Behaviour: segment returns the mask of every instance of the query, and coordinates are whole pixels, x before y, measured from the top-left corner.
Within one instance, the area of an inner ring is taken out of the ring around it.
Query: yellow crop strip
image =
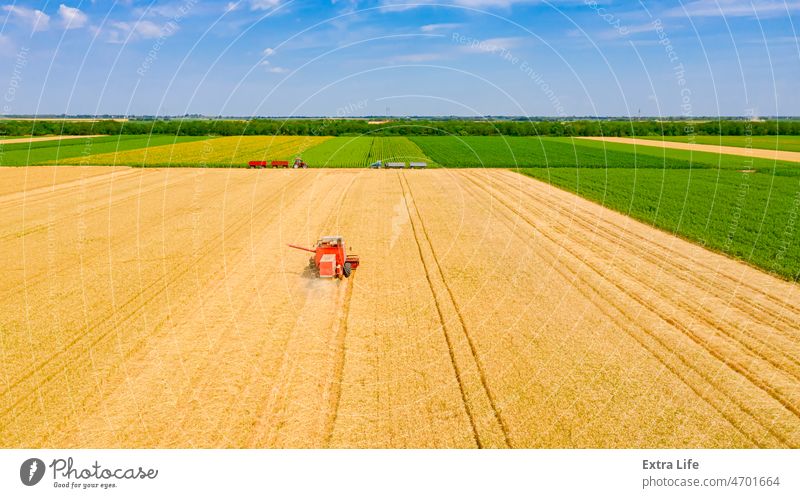
[[[290,136],[237,136],[233,137],[211,138],[205,140],[109,153],[97,154],[85,157],[60,160],[59,164],[105,165],[122,165],[146,167],[160,167],[175,166],[198,167],[212,166],[225,167],[237,167],[246,166],[249,161],[291,160],[309,148],[325,142],[330,137]]]

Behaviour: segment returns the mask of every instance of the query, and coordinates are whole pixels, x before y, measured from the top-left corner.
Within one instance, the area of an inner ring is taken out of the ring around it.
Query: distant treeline
[[[517,136],[629,136],[742,135],[800,135],[800,121],[781,120],[765,121],[732,120],[693,122],[645,120],[626,121],[622,120],[532,121],[410,120],[394,119],[387,122],[370,123],[365,120],[343,119],[303,119],[281,120],[260,119],[248,120],[202,120],[176,119],[148,121],[116,121],[110,120],[92,121],[0,121],[0,135],[10,136],[25,135],[84,135],[95,134],[112,135],[127,134],[140,135],[155,134],[197,136],[284,135],[351,136],[368,134],[386,136],[413,136],[436,135],[484,136],[494,135]]]

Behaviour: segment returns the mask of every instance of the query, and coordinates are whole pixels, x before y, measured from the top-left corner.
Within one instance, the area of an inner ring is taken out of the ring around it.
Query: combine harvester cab
[[[290,247],[314,253],[314,256],[310,258],[309,265],[316,273],[321,278],[348,278],[351,274],[360,265],[360,258],[356,255],[346,255],[343,237],[339,236],[324,236],[318,240],[313,249],[310,249],[300,246],[289,244]]]

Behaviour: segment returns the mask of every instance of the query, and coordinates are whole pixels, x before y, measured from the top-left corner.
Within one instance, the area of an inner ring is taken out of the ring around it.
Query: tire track
[[[327,390],[323,394],[323,399],[328,401],[327,415],[324,425],[324,447],[330,447],[338,417],[342,391],[342,386],[344,375],[344,368],[346,356],[346,344],[348,328],[348,322],[353,290],[357,273],[357,269],[346,281],[347,286],[343,303],[339,306],[340,312],[340,319],[333,332],[334,342],[332,351],[333,359],[333,374]],[[349,183],[343,195],[337,211],[337,226],[339,215],[352,186],[358,178],[360,172]],[[363,225],[363,210],[361,219],[358,225]]]
[[[617,233],[629,235],[634,238],[641,247],[640,252],[644,257],[650,253],[643,248],[648,247],[655,247],[653,253],[670,255],[669,262],[680,269],[691,281],[701,283],[710,292],[716,292],[720,284],[702,275],[706,273],[711,273],[723,279],[735,287],[742,287],[766,299],[771,303],[777,306],[777,310],[769,309],[762,305],[747,301],[735,301],[742,311],[748,314],[752,314],[751,310],[757,310],[769,316],[774,320],[783,322],[789,331],[797,331],[796,323],[800,320],[800,307],[795,306],[787,300],[778,298],[771,293],[769,288],[755,286],[748,281],[731,275],[707,264],[702,260],[695,260],[691,262],[704,271],[697,273],[697,268],[693,268],[680,262],[686,255],[653,239],[648,239],[608,218],[604,218],[602,222],[612,226]],[[593,217],[584,204],[574,206],[582,212],[586,217]],[[566,214],[566,209],[560,206],[555,205],[550,207]],[[628,243],[631,247],[636,247],[633,242],[625,241],[621,236],[617,236],[620,242]],[[559,191],[565,191],[544,181],[543,183]],[[510,172],[504,172],[510,175],[518,176],[524,179],[528,177]],[[520,181],[510,183],[516,188],[522,185]],[[654,228],[654,229],[676,238],[676,235]],[[786,317],[786,311],[792,312],[793,318]],[[613,214],[621,216],[625,215],[609,209]],[[726,299],[717,292],[715,296]],[[495,175],[498,179],[501,175]]]
[[[800,375],[789,366],[800,367],[800,360],[792,354],[760,338],[732,320],[721,320],[721,325],[707,316],[713,314],[713,310],[695,301],[689,301],[683,297],[681,288],[658,281],[660,285],[652,285],[647,280],[639,279],[637,274],[628,269],[628,261],[591,238],[562,224],[562,228],[556,230],[582,247],[593,247],[591,254],[602,253],[605,259],[618,262],[615,268],[622,271],[630,278],[646,288],[653,294],[660,296],[665,303],[672,302],[679,309],[718,332],[743,348],[753,355],[800,382]],[[624,242],[621,236],[615,236],[608,231],[604,230],[580,217],[571,217],[570,222],[578,225],[591,234],[607,242],[612,246],[623,246],[636,257],[650,263],[667,277],[674,278],[687,285],[679,275],[680,273],[667,267],[672,261],[659,260],[646,254],[642,254],[634,247]],[[554,217],[534,208],[532,203],[527,203],[526,208],[539,213],[543,218],[554,219]],[[785,361],[776,361],[774,357],[763,354],[759,347],[769,351]],[[795,345],[790,340],[780,341],[783,348],[789,348]],[[536,197],[520,188],[519,191],[532,201],[536,201]],[[562,208],[554,207],[559,213],[563,214]],[[503,182],[506,186],[513,187],[510,183]],[[665,287],[670,291],[665,293]]]
[[[324,425],[324,447],[330,448],[339,411],[346,353],[346,338],[348,330],[348,321],[354,283],[357,271],[351,275],[346,284],[345,296],[340,307],[340,318],[333,332],[334,342],[331,350],[333,367],[331,379],[327,389],[323,394],[323,400],[327,400],[327,407]]]
[[[697,367],[680,351],[676,351],[662,338],[644,328],[632,328],[630,324],[636,323],[640,320],[628,312],[622,307],[613,302],[608,293],[594,285],[582,275],[578,269],[570,268],[572,275],[592,290],[595,296],[589,295],[584,289],[578,288],[585,296],[598,305],[599,309],[606,312],[609,306],[624,318],[609,316],[610,319],[656,358],[670,371],[742,434],[758,446],[759,439],[752,434],[752,429],[746,429],[741,424],[741,420],[727,412],[724,405],[703,393],[688,377],[701,379],[726,399],[729,404],[733,404],[753,422],[783,445],[792,446],[783,434],[764,424],[753,410],[718,386],[709,375]],[[582,259],[563,244],[561,244],[546,232],[538,230],[535,223],[505,200],[501,199],[497,192],[491,192],[479,182],[474,180],[467,175],[461,175],[471,183],[473,192],[482,191],[497,201],[502,206],[546,238],[553,244],[568,252],[577,261],[591,270],[593,274],[598,275],[605,286],[630,296],[614,282],[607,280],[601,271]],[[566,278],[570,278],[559,265],[570,267],[548,248],[541,245],[554,261],[552,267]],[[645,303],[638,303],[646,310],[654,312],[653,307]],[[655,343],[655,347],[644,340],[640,333]],[[670,361],[670,357],[677,359],[679,367]],[[682,373],[687,370],[695,374],[690,376]],[[513,224],[513,219],[507,215],[508,222]]]
[[[398,172],[398,178],[414,236],[429,286],[431,290],[447,344],[450,357],[461,392],[462,399],[470,421],[476,443],[479,448],[498,446],[512,448],[508,433],[508,429],[502,419],[488,385],[486,377],[478,354],[451,290],[445,278],[406,177],[403,172]],[[457,317],[462,339],[468,347],[469,363],[464,366],[458,359],[458,338],[451,332],[442,310],[442,300],[437,294],[436,288],[433,283],[434,278],[445,288],[449,304]],[[425,239],[427,247],[430,252],[438,277],[432,277],[432,268],[428,267],[422,247],[420,234]],[[490,412],[490,419],[480,424],[473,410],[473,404]],[[474,382],[469,382],[465,377],[470,374],[478,376],[479,386]],[[413,215],[409,205],[409,200],[415,205]],[[470,372],[473,368],[476,372]]]
[[[262,407],[259,412],[264,414],[257,423],[249,443],[249,447],[276,447],[279,434],[277,430],[280,425],[281,415],[290,393],[290,387],[295,366],[293,362],[297,359],[292,355],[297,353],[295,344],[302,341],[298,329],[299,323],[297,322],[287,336],[282,352],[282,357],[275,380],[275,385],[267,398],[261,403]],[[331,209],[323,222],[317,224],[318,232],[326,230],[332,225],[341,208],[346,197],[357,177],[353,177],[346,186],[338,195],[333,203],[338,209]],[[329,429],[332,433],[333,427],[328,427],[330,417],[335,418],[335,414],[331,415],[329,411],[323,414],[322,425],[322,442],[330,441]],[[337,389],[333,387],[337,382],[341,385],[341,372],[336,377],[336,356],[334,356],[333,376],[326,390],[331,393],[336,393]],[[335,408],[338,412],[338,398],[335,405],[329,401],[327,409]],[[346,291],[347,305],[348,311],[351,292]],[[338,330],[333,330],[331,333],[335,340]],[[310,298],[307,293],[303,303],[307,303]],[[346,338],[343,334],[341,339],[343,345]],[[256,444],[267,439],[267,444]],[[332,196],[333,188],[327,193]],[[344,346],[340,352],[344,355]],[[300,312],[296,318],[300,320]],[[342,332],[346,335],[346,327]],[[336,353],[335,345],[332,352]],[[341,395],[339,391],[335,396]]]
[[[662,320],[681,332],[707,351],[707,352],[765,392],[791,412],[800,418],[800,409],[794,405],[791,400],[739,361],[734,360],[721,353],[704,338],[672,317],[667,315],[654,306],[649,304],[635,293],[622,286],[617,282],[608,278],[603,271],[576,252],[566,247],[564,248],[579,261],[590,267],[595,273],[618,289],[631,300],[637,302],[642,306],[658,316]],[[517,209],[518,214],[534,228],[533,223]],[[499,191],[493,195],[499,200],[499,195]],[[529,203],[526,208],[534,209]],[[634,275],[634,280],[638,281]]]

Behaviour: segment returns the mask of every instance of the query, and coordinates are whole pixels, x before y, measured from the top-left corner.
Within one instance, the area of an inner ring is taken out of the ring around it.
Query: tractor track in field
[[[797,416],[797,409],[789,399],[740,362],[733,360],[717,350],[704,338],[673,318],[662,313],[655,307],[650,305],[633,292],[625,290],[623,292],[628,298],[654,313],[661,319],[688,337],[696,344],[706,350],[709,354],[746,379],[752,384],[763,391],[786,409]],[[589,263],[587,259],[574,251],[569,251],[577,259],[590,267],[600,276],[619,290],[623,290],[622,286],[608,278],[598,267]],[[526,203],[526,207],[543,215],[546,219],[550,218],[543,212]],[[764,361],[769,362],[762,354],[751,349],[750,351],[758,358]],[[637,279],[637,275],[629,273],[629,277],[645,286],[647,282]],[[672,296],[663,295],[668,301]],[[583,247],[580,243],[576,243],[578,247]],[[787,374],[784,370],[779,369],[782,373]],[[576,221],[573,215],[571,222]],[[767,427],[762,421],[761,426]],[[690,313],[696,318],[696,313]],[[745,407],[741,403],[737,402],[740,406]],[[748,408],[748,412],[755,416]],[[609,239],[612,244],[616,242]],[[527,218],[522,219],[529,222]],[[727,392],[723,388],[722,392]]]
[[[622,226],[610,219],[604,217],[602,221],[620,233],[616,235],[604,232],[599,234],[609,240],[613,239],[614,243],[621,244],[647,261],[672,265],[678,269],[681,277],[692,283],[694,287],[700,288],[720,299],[727,300],[746,315],[758,313],[768,316],[772,320],[771,324],[778,322],[784,323],[784,331],[799,336],[797,332],[796,323],[800,318],[800,309],[786,301],[782,301],[770,293],[768,288],[754,286],[748,281],[740,278],[736,278],[700,260],[692,262],[706,271],[700,273],[681,262],[685,255],[678,252],[672,247],[662,244],[656,240],[648,239],[633,231]],[[757,294],[781,309],[779,310],[770,309],[762,305],[738,299],[730,301],[730,295],[726,296],[721,295],[719,291],[719,283],[705,276],[706,273],[712,273],[734,287],[739,287]],[[644,246],[651,246],[655,248],[654,253],[663,254],[669,258],[657,259],[644,249],[638,248],[634,242],[624,239],[619,234],[624,234],[632,236]],[[550,207],[560,213],[569,213],[564,207],[555,205]],[[582,206],[574,206],[583,213],[588,214],[586,208]],[[505,181],[507,185],[518,187],[520,183]],[[785,311],[791,312],[794,318],[785,317]],[[526,193],[527,198],[535,198],[531,193]],[[663,232],[674,237],[673,233]]]
[[[769,316],[774,320],[782,322],[788,327],[790,332],[797,332],[796,324],[800,317],[800,308],[787,301],[775,297],[768,288],[755,286],[747,280],[734,277],[716,267],[710,266],[700,259],[691,262],[705,271],[699,272],[679,261],[686,256],[678,252],[671,246],[665,245],[656,240],[647,239],[609,219],[604,217],[603,222],[614,228],[620,233],[625,233],[634,237],[643,244],[655,247],[657,253],[669,256],[669,264],[677,267],[682,271],[681,275],[688,279],[693,283],[709,292],[717,291],[720,284],[703,275],[711,273],[736,287],[740,287],[757,294],[781,309],[777,310],[769,309],[761,305],[740,300],[734,301],[745,314],[751,314],[751,309]],[[652,259],[645,250],[637,250],[634,243],[616,236],[616,241],[624,244],[644,257]],[[552,208],[562,213],[567,212],[563,206],[553,206]],[[785,311],[793,312],[794,320],[785,316]],[[662,232],[672,237],[679,237],[671,232]],[[586,208],[580,205],[581,212],[586,213]],[[519,187],[521,182],[508,184]],[[714,296],[724,299],[718,292]],[[562,190],[555,186],[550,185],[551,188]],[[615,236],[609,234],[606,238]],[[626,216],[623,212],[619,216]],[[519,174],[524,179],[528,178]]]
[[[613,283],[616,288],[622,291],[632,300],[655,313],[659,318],[684,334],[711,355],[771,397],[796,416],[800,418],[800,411],[792,399],[764,379],[740,360],[733,359],[737,356],[741,358],[741,353],[734,351],[732,355],[727,355],[719,350],[719,346],[714,347],[704,335],[696,332],[673,317],[661,312],[656,307],[649,304],[636,293],[631,292],[624,287],[606,277],[600,269],[588,262],[586,258],[575,252],[569,251],[579,260],[591,267],[607,281]],[[782,374],[797,378],[796,373],[786,370],[784,366],[738,340],[726,330],[700,314],[691,310],[684,310],[697,320],[705,323],[708,327],[716,329],[721,335],[735,342],[749,351],[753,357],[770,364]],[[628,271],[623,270],[632,280],[649,288],[651,293],[659,293],[665,302],[669,302],[672,295],[663,293]],[[575,239],[573,235],[573,241],[577,247],[585,247]],[[772,372],[769,377],[773,382],[776,376]],[[679,296],[680,292],[673,294]],[[745,356],[744,360],[749,359]]]
[[[356,269],[346,281],[345,297],[340,312],[340,316],[333,334],[334,340],[332,351],[333,359],[333,375],[323,399],[328,400],[327,415],[324,428],[324,447],[330,447],[339,413],[346,355],[346,344],[350,311],[353,289],[358,271]],[[355,176],[348,184],[338,206],[337,215],[337,226],[340,212],[349,192],[358,176]],[[359,225],[363,224],[363,211],[362,214],[362,221]]]
[[[24,394],[18,397],[13,404],[7,407],[0,413],[0,417],[4,417],[29,397],[35,395],[41,388],[49,383],[64,369],[64,365],[71,363],[115,332],[132,317],[136,316],[141,309],[159,296],[162,292],[155,292],[142,301],[142,297],[148,290],[159,287],[167,288],[167,283],[164,279],[166,275],[162,273],[145,287],[140,292],[119,305],[106,316],[98,320],[81,335],[76,336],[59,351],[52,354],[13,382],[8,385],[6,390],[0,392],[0,396],[4,396],[42,370],[48,367],[52,363],[58,361],[59,365],[53,372],[43,378]],[[232,228],[224,234],[218,233],[211,237],[205,245],[205,251],[171,271],[174,280],[187,273],[210,254],[225,235],[237,232],[250,220],[249,216],[232,223]],[[141,302],[120,319],[118,315],[120,309],[124,309],[137,300]],[[149,336],[143,335],[129,351],[129,355],[139,349]],[[108,329],[84,345],[90,335],[104,324]],[[299,177],[286,185],[283,190],[288,190],[302,183],[303,177]],[[269,211],[272,207],[270,202],[263,202],[260,212]],[[283,192],[278,192],[268,198],[277,198]],[[298,196],[303,193],[299,191]]]
[[[800,377],[796,371],[799,364],[795,356],[759,339],[756,335],[747,332],[738,324],[728,320],[722,324],[708,317],[713,312],[708,307],[682,299],[681,289],[660,281],[658,285],[652,285],[647,280],[639,279],[637,274],[628,269],[628,265],[622,262],[614,267],[622,271],[633,281],[647,288],[650,293],[660,296],[661,302],[670,303],[696,321],[704,323],[708,328],[716,330],[714,337],[726,337],[734,349],[742,348],[753,356],[770,365],[783,374],[791,377],[796,381],[800,381]],[[695,333],[680,321],[659,312],[661,318],[693,339],[710,353],[766,391],[796,415],[800,417],[800,412],[791,400],[765,382],[747,366],[729,359],[700,334]],[[566,226],[559,232],[571,238],[577,247],[593,247],[594,253],[603,252],[605,256],[601,259],[614,261],[617,255],[609,253],[603,245],[593,242],[590,238],[575,231],[566,231]],[[587,231],[608,242],[612,246],[620,244],[620,237],[609,236],[599,225],[593,225],[581,218],[573,216],[569,221],[576,223]],[[680,272],[669,271],[668,262],[657,261],[647,256],[639,255],[637,250],[630,248],[633,253],[654,265],[659,272],[669,276],[680,275]],[[521,189],[522,194],[532,200],[536,200],[530,193]],[[774,356],[766,355],[762,350],[769,350]],[[792,347],[790,343],[783,343],[784,348]],[[540,215],[547,216],[545,212],[539,211]],[[642,304],[644,299],[636,298]],[[560,211],[562,208],[549,208]],[[671,292],[664,292],[667,287]],[[529,209],[536,210],[531,205]],[[508,186],[512,184],[502,182]]]
[[[268,447],[276,447],[279,435],[275,428],[280,427],[281,411],[286,403],[293,370],[292,344],[299,340],[296,326],[288,335],[282,346],[281,360],[276,377],[276,385],[287,387],[279,390],[274,389],[261,404],[263,408],[258,411],[265,414],[257,425],[250,439],[250,446],[256,446],[256,442],[268,439]],[[346,339],[347,326],[346,325],[347,313],[340,314],[332,333],[331,350],[332,370],[333,376],[325,389],[328,394],[326,398],[328,407],[326,412],[322,414],[322,442],[327,443],[331,440],[339,405],[345,350],[344,343]],[[356,178],[355,176],[341,192],[333,205],[338,208],[330,210],[323,222],[319,224],[319,230],[328,230],[338,215],[344,201]],[[343,308],[349,312],[350,302],[352,294],[351,285],[346,284]],[[304,302],[309,301],[307,295]]]
[[[747,414],[748,418],[785,446],[793,446],[784,436],[762,422],[753,410],[718,386],[709,375],[702,372],[683,354],[673,349],[664,339],[642,327],[637,327],[641,332],[655,342],[664,353],[645,342],[630,324],[637,323],[637,318],[616,303],[581,274],[580,270],[570,268],[570,272],[593,291],[599,300],[612,308],[626,318],[626,323],[608,314],[611,320],[647,350],[694,392],[711,406],[741,433],[755,444],[759,444],[750,431],[741,426],[738,420],[728,414],[720,404],[704,394],[702,390],[691,381],[681,371],[689,370],[694,373],[708,385],[713,387],[730,404],[737,406],[741,413]],[[530,218],[501,197],[499,191],[493,192],[471,178],[465,176],[470,183],[496,200],[508,210],[555,245],[570,253],[574,258],[589,269],[603,281],[620,291],[645,309],[663,318],[662,314],[657,311],[655,307],[637,298],[616,283],[608,279],[600,269],[588,262],[544,230],[539,230],[536,225]],[[569,278],[558,265],[559,258],[548,248],[544,248],[554,260],[552,267],[565,277]],[[581,287],[579,291],[593,302],[598,302]],[[666,358],[671,355],[679,360],[680,368]],[[602,310],[606,310],[607,306],[598,306]],[[508,221],[513,224],[513,218]],[[669,317],[666,323],[671,323]]]
[[[683,356],[678,354],[659,338],[654,336],[641,327],[635,328],[630,325],[636,322],[636,317],[609,299],[605,293],[582,277],[579,269],[575,269],[561,261],[556,253],[548,248],[544,248],[552,263],[551,267],[564,278],[570,281],[579,281],[589,288],[591,292],[580,286],[576,286],[577,290],[591,302],[615,324],[658,361],[668,371],[677,378],[701,399],[709,405],[735,429],[755,445],[759,442],[721,407],[692,382],[683,372],[689,370],[724,395],[710,380],[686,360]],[[475,192],[482,191],[496,201],[506,210],[497,212],[502,214],[506,226],[513,230],[518,226],[517,221],[521,219],[528,225],[538,231],[536,226],[519,214],[516,209],[497,198],[498,197],[473,181],[474,186],[468,187],[477,200],[478,196]],[[547,238],[555,245],[563,247],[551,238]],[[677,364],[670,360],[671,356],[677,359]],[[624,320],[610,311],[612,310],[620,315]],[[518,232],[514,231],[519,237],[524,238]],[[730,399],[725,395],[726,401],[730,403]],[[650,344],[646,339],[650,339],[654,344]],[[509,210],[512,214],[504,213]]]
[[[503,444],[508,448],[512,448],[508,429],[500,414],[495,400],[490,390],[479,354],[472,339],[452,291],[445,277],[420,213],[409,184],[404,172],[399,172],[398,177],[403,194],[404,203],[406,207],[419,254],[434,301],[445,338],[454,372],[460,388],[462,400],[471,425],[475,442],[479,448],[487,447],[483,428],[479,430],[475,415],[472,411],[467,388],[465,387],[464,370],[459,364],[454,346],[455,338],[451,336],[447,322],[442,311],[442,307],[431,277],[432,269],[429,269],[424,257],[420,237],[420,231],[430,251],[437,275],[446,290],[447,297],[456,314],[463,337],[468,345],[470,354],[480,380],[481,392],[488,402],[494,422],[502,435]],[[408,202],[409,198],[414,206],[414,213],[419,221],[419,232]]]
[[[357,269],[348,280],[339,319],[333,331],[333,346],[331,351],[333,368],[331,380],[326,391],[323,395],[323,399],[327,401],[328,406],[324,424],[324,447],[330,448],[339,411],[346,354],[346,340],[348,329],[348,322],[354,283],[357,273]]]
[[[759,358],[800,382],[800,375],[794,370],[787,370],[787,363],[795,367],[800,367],[800,359],[761,339],[756,335],[748,332],[731,319],[721,320],[722,324],[707,317],[714,312],[708,306],[682,298],[680,287],[661,282],[660,285],[653,285],[646,282],[637,280],[637,276],[623,264],[615,266],[633,280],[648,288],[650,292],[661,297],[664,302],[672,301],[677,309],[689,314],[696,320],[704,323]],[[675,261],[654,258],[645,251],[639,251],[621,237],[614,236],[601,229],[599,225],[593,225],[582,218],[572,217],[570,221],[577,224],[595,236],[607,241],[612,245],[624,246],[638,257],[656,267],[659,272],[681,279],[682,272],[670,271],[668,267]],[[562,227],[558,232],[579,241],[595,248],[595,252],[600,251],[610,260],[618,259],[616,254],[609,251],[586,236],[573,231],[567,231],[567,227]],[[787,361],[776,361],[773,357],[764,355],[762,349],[768,350]],[[520,190],[528,199],[535,200],[534,196],[528,192]],[[717,294],[714,296],[730,305],[730,300]],[[564,214],[563,207],[549,208]],[[745,310],[734,306],[746,316],[752,316]],[[781,341],[784,347],[792,347],[788,341]],[[502,182],[507,186],[514,187],[509,182]],[[732,331],[741,331],[737,335]],[[667,287],[671,292],[664,292]],[[544,212],[538,211],[545,217]],[[685,328],[682,324],[678,328]]]
[[[425,262],[415,224],[413,221],[406,197],[406,192],[399,175],[398,178],[403,194],[404,204],[407,210],[415,241],[417,246],[419,259],[422,263],[428,285],[430,292],[434,299],[434,303],[447,347],[450,361],[460,392],[462,404],[468,418],[472,432],[473,440],[477,448],[482,448],[482,444],[479,436],[474,417],[466,396],[466,390],[458,364],[455,357],[454,348],[447,330],[444,318],[434,288],[429,271]]]

